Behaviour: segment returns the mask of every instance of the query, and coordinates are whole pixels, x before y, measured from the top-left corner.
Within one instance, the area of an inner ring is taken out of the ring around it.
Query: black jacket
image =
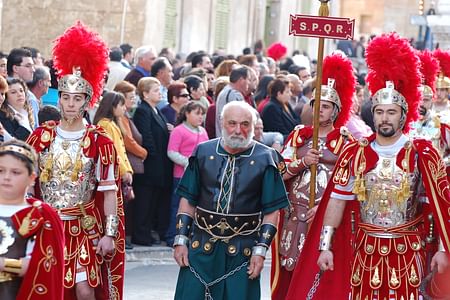
[[[13,137],[20,140],[25,141],[31,133],[29,130],[19,124],[17,120],[8,118],[4,112],[0,110],[0,122],[5,130]]]
[[[144,162],[144,175],[146,184],[163,188],[170,188],[173,178],[173,165],[167,155],[167,150],[169,138],[169,132],[166,125],[167,121],[157,108],[158,115],[154,110],[147,102],[142,101],[136,110],[133,119],[135,125],[142,136],[142,146],[148,151],[148,155]]]
[[[271,98],[268,104],[265,106],[261,117],[263,121],[264,127],[264,131],[279,132],[286,138],[296,125],[300,124],[300,116],[296,115],[291,106],[288,104],[289,113],[286,112],[281,104],[277,99]]]

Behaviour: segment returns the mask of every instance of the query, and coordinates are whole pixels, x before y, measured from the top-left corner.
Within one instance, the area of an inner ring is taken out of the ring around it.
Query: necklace
[[[59,131],[60,130],[58,126],[56,129],[56,133],[58,137],[60,137],[62,141],[61,144],[63,149],[66,150],[70,147],[70,142],[77,141],[81,140],[85,134],[85,129],[80,136],[74,137],[66,137],[62,135]]]

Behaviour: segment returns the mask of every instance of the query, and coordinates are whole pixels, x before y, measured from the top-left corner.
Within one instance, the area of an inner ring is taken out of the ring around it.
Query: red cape
[[[57,299],[63,299],[63,294],[64,290],[63,285],[64,261],[63,248],[64,250],[64,238],[62,222],[56,212],[48,205],[33,198],[27,199],[27,201],[31,206],[21,210],[12,216],[12,221],[16,229],[21,236],[25,238],[29,238],[35,235],[35,243],[27,271],[21,284],[19,292],[16,299],[40,300]]]
[[[123,299],[125,247],[125,237],[124,214],[123,202],[121,190],[120,178],[118,175],[118,157],[115,153],[114,145],[102,127],[91,125],[87,125],[87,138],[89,141],[83,148],[83,152],[87,157],[100,158],[101,164],[100,177],[106,179],[108,175],[108,169],[110,164],[114,165],[116,184],[118,188],[117,195],[117,212],[120,219],[117,238],[115,240],[115,252],[110,256],[105,258],[105,262],[102,266],[102,284],[96,288],[96,299],[100,300],[105,299]],[[39,153],[45,149],[49,148],[56,135],[56,126],[59,124],[50,120],[39,127],[28,137],[27,142]],[[103,221],[106,218],[103,209],[103,193],[95,193],[95,205],[99,210]],[[65,299],[68,300],[68,296],[75,300],[75,294],[69,295],[66,292]],[[111,279],[111,289],[109,286],[109,279]],[[110,276],[108,276],[108,268],[110,271]]]
[[[336,164],[332,177],[323,196],[310,230],[306,239],[302,255],[296,266],[286,299],[305,299],[313,286],[315,277],[320,272],[317,262],[319,254],[318,248],[324,216],[333,188],[342,178],[343,169],[347,169],[347,175],[354,175],[354,171],[350,169],[348,162],[355,160],[356,153],[360,147],[358,142],[352,142],[345,147]],[[330,299],[331,295],[334,299],[348,300],[351,287],[350,283],[351,273],[351,265],[353,258],[353,233],[356,229],[357,223],[351,220],[358,220],[359,204],[356,200],[347,202],[342,223],[336,230],[333,244],[334,264],[334,271],[328,271],[323,273],[316,291],[311,299]],[[413,140],[413,150],[410,157],[412,160],[417,154],[419,168],[434,217],[437,226],[447,252],[449,251],[450,242],[449,238],[450,228],[450,194],[446,178],[445,165],[437,152],[427,140]],[[378,156],[369,145],[363,149],[367,164],[364,174],[373,168],[378,160]],[[369,143],[374,140],[375,134],[369,138]],[[399,164],[399,156],[404,155],[404,151],[396,157]]]

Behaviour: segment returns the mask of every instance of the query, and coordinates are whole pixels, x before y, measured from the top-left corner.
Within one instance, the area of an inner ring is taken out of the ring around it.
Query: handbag
[[[144,164],[142,159],[133,154],[129,152],[127,152],[127,154],[128,158],[133,170],[134,174],[144,174]],[[142,136],[136,127],[131,119],[128,119],[132,135],[135,141],[140,145],[142,145]]]
[[[144,174],[144,164],[142,159],[129,152],[127,152],[128,159],[132,167],[134,174]]]
[[[128,202],[132,201],[135,197],[134,191],[132,186],[131,184],[122,182],[122,193],[124,202]]]

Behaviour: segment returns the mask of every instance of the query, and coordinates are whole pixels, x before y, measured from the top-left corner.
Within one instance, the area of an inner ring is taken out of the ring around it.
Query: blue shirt
[[[150,72],[147,71],[140,66],[136,66],[135,69],[141,73],[141,75],[142,73],[144,77],[150,77]]]

